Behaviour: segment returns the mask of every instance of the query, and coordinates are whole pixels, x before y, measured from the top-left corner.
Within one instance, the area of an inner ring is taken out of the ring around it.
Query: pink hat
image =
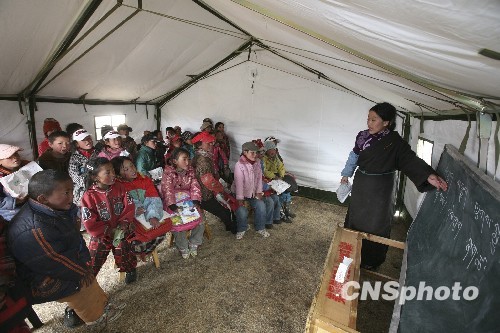
[[[0,159],[4,159],[9,158],[15,153],[18,151],[23,150],[22,148],[16,146],[5,144],[0,144]]]

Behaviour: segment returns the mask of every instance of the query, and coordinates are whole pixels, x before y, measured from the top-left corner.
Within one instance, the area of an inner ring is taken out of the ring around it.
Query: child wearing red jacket
[[[138,261],[126,238],[131,234],[134,216],[135,206],[122,184],[115,183],[115,172],[110,161],[101,157],[89,160],[87,164],[88,172],[86,176],[86,183],[87,189],[82,198],[81,202],[82,220],[87,231],[91,236],[88,247],[90,251],[92,267],[96,276],[107,258],[109,251],[113,252],[115,262],[121,272],[126,272],[125,284],[131,283],[137,280],[136,266]]]
[[[135,234],[134,238],[131,242],[133,252],[140,256],[144,260],[145,256],[149,254],[165,239],[165,235],[171,228],[171,224],[164,223],[160,223],[164,214],[163,205],[153,181],[148,177],[141,175],[137,170],[131,159],[128,157],[116,157],[111,160],[117,177],[116,181],[124,186],[126,190],[132,198],[135,205],[135,216],[138,217],[144,214],[144,219],[151,224],[151,228],[140,235],[139,231],[145,228],[134,218],[135,230]]]

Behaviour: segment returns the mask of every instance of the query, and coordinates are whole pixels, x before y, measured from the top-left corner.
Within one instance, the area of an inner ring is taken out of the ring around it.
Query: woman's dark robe
[[[402,171],[416,186],[420,192],[432,190],[433,186],[427,182],[428,176],[437,172],[415,154],[397,132],[392,132],[375,142],[371,146],[360,152],[357,163],[358,167],[354,177],[350,203],[344,227],[388,238],[390,237],[391,223],[393,216],[393,194],[395,174],[396,170]],[[361,265],[366,266],[377,267],[385,261],[388,246],[363,239]]]

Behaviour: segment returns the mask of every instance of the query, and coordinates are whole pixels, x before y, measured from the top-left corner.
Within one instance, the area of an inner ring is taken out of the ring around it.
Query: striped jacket
[[[12,255],[15,259],[18,276],[31,288],[34,303],[40,303],[58,300],[78,292],[81,285],[92,273],[87,264],[90,259],[89,251],[76,225],[76,215],[77,209],[75,205],[68,211],[56,211],[31,199],[21,209],[19,213],[9,222],[8,239],[8,245]]]

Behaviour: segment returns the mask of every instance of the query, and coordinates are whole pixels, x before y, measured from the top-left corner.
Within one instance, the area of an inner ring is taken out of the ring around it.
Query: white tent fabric
[[[18,98],[25,104],[34,93],[38,110],[34,115],[38,141],[42,139],[41,127],[44,117],[55,117],[64,125],[76,121],[93,130],[95,115],[125,114],[137,140],[145,129],[156,129],[153,103],[161,107],[161,128],[175,124],[196,132],[205,116],[225,122],[232,137],[232,163],[236,160],[241,144],[247,140],[273,135],[281,139],[280,149],[289,170],[296,174],[300,185],[331,191],[338,187],[339,175],[357,132],[365,128],[366,112],[374,104],[385,100],[393,104],[404,114],[438,116],[499,110],[500,67],[498,61],[477,54],[482,48],[500,52],[500,1],[489,0],[478,3],[463,0],[396,2],[388,0],[371,1],[255,0],[123,0],[82,0],[66,1],[6,0],[0,2],[0,112],[4,121],[0,123],[0,142],[22,145],[28,158],[30,150],[25,114],[20,114]],[[424,122],[425,136],[436,144],[433,159],[434,166],[445,143],[460,144],[467,123],[463,121]],[[476,161],[478,146],[474,123],[465,155]],[[488,174],[494,175],[495,154],[493,133],[488,156]],[[410,213],[415,211],[417,196],[408,184],[406,199]],[[79,99],[115,103],[115,105],[91,105],[71,104]],[[412,145],[418,137],[419,121],[413,119]],[[81,24],[82,28],[71,41],[67,39]],[[147,119],[144,102],[150,105]],[[211,74],[199,76],[213,67]],[[231,53],[243,48],[235,57]],[[138,101],[137,111],[132,101]],[[86,21],[86,12],[92,12]]]

